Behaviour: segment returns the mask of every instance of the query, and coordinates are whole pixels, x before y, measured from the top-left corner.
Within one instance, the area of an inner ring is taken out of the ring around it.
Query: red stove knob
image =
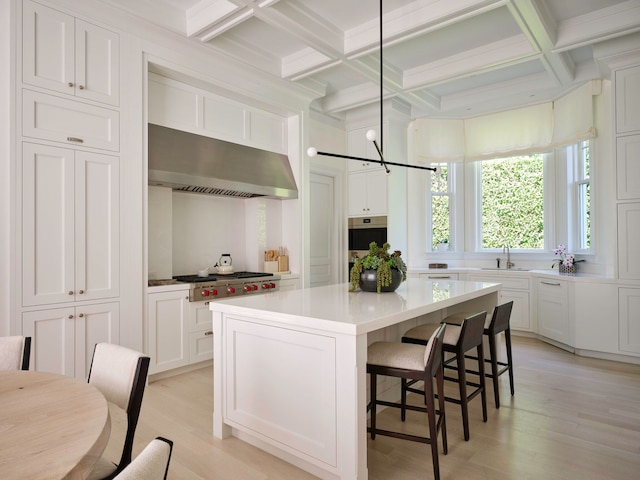
[[[228,293],[233,294],[235,293],[235,288],[233,287],[228,287]]]
[[[254,284],[252,287],[253,290],[256,291],[258,290],[258,286]]]
[[[217,289],[213,289],[211,292],[213,296],[219,295],[218,294],[218,293]]]
[[[271,284],[265,283],[262,284],[263,289],[269,289],[271,288],[270,285]]]
[[[202,295],[206,297],[210,295],[210,291],[206,290],[205,289],[202,293],[204,294]]]
[[[270,282],[270,288],[276,288],[276,284],[272,282],[271,284]]]
[[[245,285],[244,288],[245,291],[248,292],[252,291],[252,286],[250,285]]]

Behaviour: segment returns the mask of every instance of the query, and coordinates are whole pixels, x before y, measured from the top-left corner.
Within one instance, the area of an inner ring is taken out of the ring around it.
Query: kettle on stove
[[[225,254],[222,254],[218,262],[217,267],[218,273],[223,274],[229,274],[233,273],[232,259],[229,253]]]

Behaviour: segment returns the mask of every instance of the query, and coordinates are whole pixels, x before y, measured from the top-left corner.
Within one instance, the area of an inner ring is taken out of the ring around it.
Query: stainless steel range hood
[[[248,198],[263,196],[284,199],[298,198],[298,194],[294,177],[286,155],[237,144],[153,124],[148,125],[149,162],[148,181],[150,185],[170,187],[175,190],[193,193]]]

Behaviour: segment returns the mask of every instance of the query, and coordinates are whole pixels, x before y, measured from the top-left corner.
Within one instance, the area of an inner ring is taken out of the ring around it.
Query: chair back
[[[463,352],[465,352],[481,344],[483,339],[484,325],[487,313],[485,310],[465,318],[461,326],[460,338],[459,342]]]
[[[29,370],[30,356],[31,337],[17,336],[10,336],[6,337],[0,337],[0,370]]]
[[[136,351],[122,346],[106,343],[98,343],[95,347],[89,374],[88,382],[97,388],[105,397],[110,402],[126,412],[127,418],[127,431],[121,459],[118,465],[118,472],[131,462],[134,435],[138,420],[148,372],[150,358]]]
[[[155,437],[145,448],[130,464],[115,477],[116,480],[165,480],[167,477],[172,451],[173,445],[172,441],[162,437]]]
[[[446,324],[440,324],[439,328],[431,336],[426,347],[425,354],[425,370],[433,376],[441,368],[443,357],[443,340],[446,327]]]
[[[496,306],[493,312],[492,318],[488,330],[490,335],[494,335],[498,333],[502,332],[510,328],[510,318],[513,306],[513,300],[500,305]]]

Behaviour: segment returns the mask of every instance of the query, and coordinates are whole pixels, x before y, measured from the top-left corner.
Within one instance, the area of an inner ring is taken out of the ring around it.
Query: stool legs
[[[458,374],[458,381],[462,414],[464,439],[468,441],[470,437],[469,426],[468,402],[478,393],[480,393],[482,405],[483,421],[486,422],[488,418],[487,411],[484,362],[483,347],[482,343],[477,346],[477,350],[479,370],[479,388],[471,395],[467,395],[467,390],[466,365],[464,352],[460,351],[456,353],[456,358]]]
[[[499,386],[499,375],[505,372],[499,370],[500,366],[505,366],[508,371],[511,395],[513,396],[515,392],[514,385],[514,380],[512,360],[512,354],[510,328],[504,331],[505,337],[507,360],[506,364],[498,362],[497,357],[497,335],[488,335],[488,340],[490,351],[491,377],[493,382],[495,404],[496,408],[500,409]]]
[[[510,391],[512,396],[515,394],[514,383],[513,367],[512,356],[512,350],[511,341],[510,328],[505,330],[505,337],[507,356],[510,387]]]

